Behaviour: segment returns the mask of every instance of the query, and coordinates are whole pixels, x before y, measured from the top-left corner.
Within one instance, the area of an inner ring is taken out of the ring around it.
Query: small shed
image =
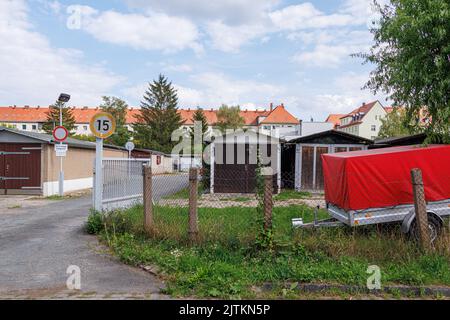
[[[271,172],[273,176],[273,185],[275,194],[279,192],[281,185],[281,145],[279,139],[250,130],[233,133],[218,137],[211,143],[210,148],[211,161],[210,186],[210,193],[252,193],[256,192],[256,183],[258,166],[262,167],[271,168]]]
[[[58,194],[60,159],[56,156],[54,148],[56,143],[51,135],[0,127],[0,194],[28,194],[48,196]],[[64,190],[68,192],[90,188],[93,184],[93,167],[95,155],[95,143],[69,138],[65,142],[69,149],[63,162],[64,174]],[[127,157],[127,151],[110,148],[104,146],[104,157]]]
[[[366,150],[374,141],[365,138],[340,131],[334,130],[327,131],[301,137],[287,142],[283,147],[283,151],[282,158],[286,160],[282,162],[283,183],[286,187],[290,187],[294,186],[296,190],[320,192],[324,190],[324,183],[321,154]]]

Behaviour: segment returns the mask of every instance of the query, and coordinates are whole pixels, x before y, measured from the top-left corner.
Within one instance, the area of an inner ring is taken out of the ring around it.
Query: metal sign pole
[[[61,198],[64,194],[64,181],[63,162],[63,157],[60,157],[60,165],[59,184],[59,196],[61,196]],[[65,104],[60,104],[60,126],[63,126],[62,111],[62,106]],[[60,142],[60,145],[62,145],[62,142]]]
[[[103,183],[103,172],[102,168],[103,148],[103,138],[96,138],[96,149],[95,166],[94,187],[95,185],[94,192],[94,210],[101,212],[102,210],[102,205]]]

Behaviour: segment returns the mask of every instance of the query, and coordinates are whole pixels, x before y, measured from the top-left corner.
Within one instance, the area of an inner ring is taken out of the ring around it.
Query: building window
[[[376,131],[376,125],[372,125],[371,127],[371,131]]]
[[[37,126],[36,125],[32,125],[32,130],[37,130]]]
[[[23,124],[22,126],[22,130],[26,130],[27,129],[27,125]]]
[[[156,160],[156,164],[159,165],[161,164],[161,156],[158,155]]]
[[[270,126],[264,126],[263,128],[266,130],[270,130]]]
[[[83,126],[83,130],[86,131],[88,130],[88,127],[87,126]]]

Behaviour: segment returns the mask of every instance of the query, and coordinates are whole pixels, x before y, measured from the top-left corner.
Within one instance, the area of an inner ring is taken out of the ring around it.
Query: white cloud
[[[307,51],[302,51],[293,56],[293,61],[308,67],[335,68],[341,65],[346,59],[350,59],[350,55],[360,52],[367,51],[370,47],[372,43],[371,36],[368,31],[361,31],[342,30],[333,32],[327,31],[302,32],[291,34],[290,39],[300,39],[306,44],[314,43],[314,49]]]
[[[302,4],[289,6],[271,13],[269,15],[275,26],[280,30],[295,30],[317,28],[323,28],[335,26],[346,26],[352,24],[353,20],[353,16],[346,14],[338,14],[326,15],[314,7],[314,5],[310,3],[304,3]]]
[[[207,23],[207,32],[211,38],[213,48],[226,52],[234,53],[238,52],[242,45],[246,44],[251,40],[262,37],[268,32],[268,28],[261,24],[248,25],[234,26],[230,26],[220,21],[216,21]]]
[[[250,24],[257,21],[279,3],[279,0],[222,0],[218,1],[206,0],[192,0],[188,1],[184,0],[124,0],[128,5],[134,8],[143,8],[152,12],[156,11],[178,16],[182,16],[197,20],[208,21],[220,20],[227,24],[232,25]]]
[[[229,77],[223,74],[213,73],[200,73],[189,77],[189,86],[174,84],[178,92],[179,104],[182,107],[193,107],[200,106],[217,108],[222,104],[235,105],[239,105],[245,108],[254,108],[268,105],[272,101],[279,101],[280,96],[285,92],[285,88],[278,86],[262,82],[249,80],[240,80]],[[122,92],[132,101],[140,101],[147,87],[145,84],[135,86],[126,89]]]
[[[183,73],[187,73],[192,72],[193,68],[191,65],[187,64],[175,64],[168,62],[163,62],[165,63],[161,63],[163,71],[172,72]]]
[[[150,13],[145,15],[139,14],[126,14],[110,10],[108,11],[100,12],[88,6],[71,6],[67,9],[72,12],[81,12],[81,20],[79,25],[80,29],[90,34],[97,39],[104,42],[120,45],[129,46],[135,49],[156,50],[162,50],[168,52],[172,52],[190,48],[197,52],[201,52],[202,48],[198,41],[199,37],[199,33],[197,28],[192,22],[187,19],[168,15],[163,13]]]
[[[82,64],[81,59],[83,55],[81,51],[65,48],[55,48],[51,46],[47,38],[33,30],[33,26],[28,19],[28,8],[24,0],[1,0],[0,5],[0,58],[2,65],[0,81],[0,94],[3,104],[15,104],[46,105],[54,102],[60,92],[66,92],[72,94],[71,104],[87,104],[94,105],[99,103],[103,94],[110,94],[114,86],[121,82],[122,78],[109,72],[99,66]]]

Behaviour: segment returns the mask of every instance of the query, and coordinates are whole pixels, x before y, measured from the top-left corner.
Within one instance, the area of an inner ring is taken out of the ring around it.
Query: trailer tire
[[[430,237],[431,243],[434,243],[441,233],[443,225],[441,220],[437,218],[434,214],[428,214],[428,223],[430,231]],[[416,218],[414,218],[411,224],[409,232],[409,237],[410,235],[411,239],[415,241],[419,241],[419,233],[417,225]]]

